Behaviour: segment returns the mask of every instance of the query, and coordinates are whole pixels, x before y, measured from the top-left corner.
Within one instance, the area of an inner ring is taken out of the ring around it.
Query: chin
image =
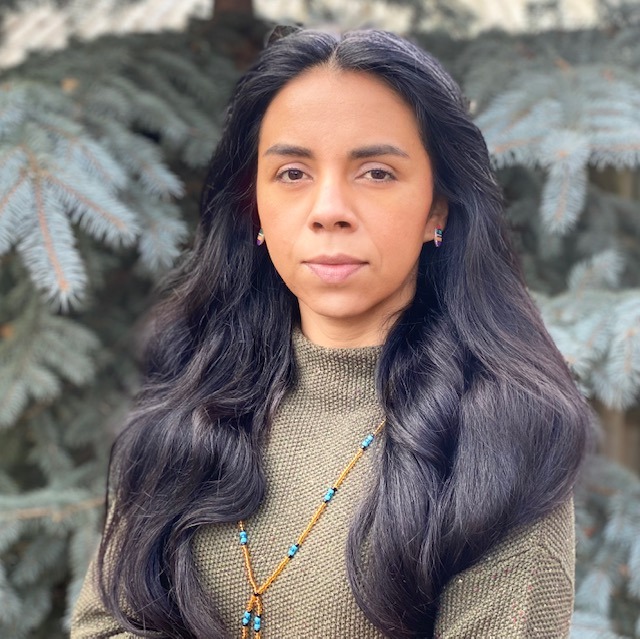
[[[326,308],[316,308],[310,307],[310,310],[316,315],[322,316],[328,319],[341,320],[347,321],[350,320],[357,321],[366,318],[367,314],[366,310],[345,308],[344,306],[335,308],[334,306]]]

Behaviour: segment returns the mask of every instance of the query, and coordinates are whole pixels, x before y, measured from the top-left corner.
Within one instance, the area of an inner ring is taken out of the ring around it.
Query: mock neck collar
[[[335,405],[340,405],[342,409],[348,410],[366,403],[376,403],[375,376],[376,368],[383,346],[371,346],[348,348],[335,348],[317,345],[309,340],[302,332],[300,328],[295,326],[292,333],[292,342],[296,366],[296,390],[321,403],[329,402]]]

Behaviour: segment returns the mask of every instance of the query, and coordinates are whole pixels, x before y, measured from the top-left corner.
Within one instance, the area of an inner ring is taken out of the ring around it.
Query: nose
[[[348,186],[336,177],[328,177],[318,183],[309,215],[308,222],[313,231],[326,230],[334,230],[343,229],[354,230],[357,225],[357,219],[350,201]]]

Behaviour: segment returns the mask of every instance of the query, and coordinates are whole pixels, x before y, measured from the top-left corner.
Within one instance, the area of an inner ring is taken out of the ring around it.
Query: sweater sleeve
[[[575,540],[573,498],[544,518],[527,528],[514,532],[476,564],[453,578],[442,593],[437,616],[434,639],[566,639],[569,635],[574,596]]]
[[[124,631],[105,608],[99,594],[96,579],[95,556],[90,565],[71,617],[71,626],[70,639],[139,639],[138,636]]]

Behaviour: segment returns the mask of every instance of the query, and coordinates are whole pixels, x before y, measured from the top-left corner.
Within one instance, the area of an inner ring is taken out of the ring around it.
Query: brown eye
[[[304,172],[298,169],[286,169],[278,174],[278,179],[282,181],[287,182],[299,181],[304,177]]]
[[[389,171],[382,169],[372,169],[367,172],[374,181],[388,181],[396,179]]]

